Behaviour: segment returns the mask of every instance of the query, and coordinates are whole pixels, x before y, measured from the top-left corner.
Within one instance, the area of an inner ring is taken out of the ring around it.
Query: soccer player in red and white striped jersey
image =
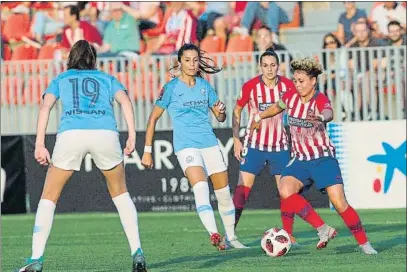
[[[288,140],[283,121],[283,114],[261,121],[259,129],[250,134],[250,129],[247,130],[242,144],[239,137],[241,114],[244,107],[248,104],[249,116],[249,127],[255,115],[265,110],[272,105],[278,103],[284,93],[295,91],[294,85],[292,81],[284,77],[278,75],[279,59],[277,54],[273,50],[269,49],[261,55],[259,63],[262,73],[246,82],[243,86],[234,110],[233,123],[234,155],[241,162],[238,184],[236,188],[233,200],[235,205],[235,227],[239,221],[241,215],[248,198],[256,176],[268,163],[271,176],[275,176],[278,185],[281,173],[290,160],[290,155],[288,149]]]
[[[326,111],[329,112],[333,112],[330,101],[324,94],[317,92],[313,98],[308,103],[302,103],[301,96],[295,89],[284,94],[282,100],[287,106],[286,110],[288,115],[288,119],[292,140],[292,152],[294,157],[301,161],[306,161],[330,156],[331,157],[335,157],[335,148],[329,139],[328,134],[325,128],[325,124],[321,122],[313,124],[306,121],[307,117]]]
[[[296,214],[313,226],[318,231],[319,241],[317,245],[318,249],[326,247],[330,239],[334,238],[337,233],[335,229],[327,225],[311,206],[298,192],[305,191],[314,183],[319,190],[327,193],[331,202],[357,241],[363,253],[368,254],[377,254],[369,242],[359,217],[355,210],[348,204],[344,193],[342,177],[338,162],[335,156],[335,149],[330,140],[326,131],[326,123],[333,120],[333,111],[329,99],[323,94],[316,90],[317,78],[322,72],[322,67],[313,57],[291,61],[291,67],[294,72],[294,83],[297,90],[290,90],[285,93],[280,101],[254,117],[251,131],[261,126],[259,122],[264,118],[275,116],[285,110],[287,111],[291,135],[292,148],[294,157],[282,172],[279,190],[281,198],[281,210],[283,227],[288,233],[292,233],[293,222],[288,217]]]

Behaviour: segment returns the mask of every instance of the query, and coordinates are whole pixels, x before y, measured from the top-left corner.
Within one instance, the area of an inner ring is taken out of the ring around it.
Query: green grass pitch
[[[234,250],[219,252],[210,245],[209,238],[195,213],[139,213],[139,221],[142,243],[147,259],[149,271],[206,271],[251,271],[255,272],[270,271],[337,271],[341,272],[350,271],[381,271],[406,271],[406,209],[388,210],[359,210],[361,217],[373,246],[380,252],[378,256],[366,256],[356,251],[357,245],[350,233],[345,227],[341,219],[333,210],[318,210],[327,223],[337,228],[339,235],[331,241],[326,249],[319,251],[315,248],[317,241],[316,232],[299,218],[295,219],[294,233],[301,247],[291,249],[286,256],[278,258],[267,257],[260,249],[260,239],[264,231],[269,228],[281,226],[279,211],[274,210],[244,211],[237,233],[240,239],[252,248],[245,250]],[[86,213],[88,214],[57,214],[45,254],[44,272],[59,271],[130,271],[131,261],[128,245],[117,214]],[[34,219],[34,215],[13,215],[11,216],[2,216],[2,234],[1,263],[2,271],[12,271],[24,262],[24,257],[29,257],[31,250],[31,238]],[[221,220],[217,217],[218,227]]]

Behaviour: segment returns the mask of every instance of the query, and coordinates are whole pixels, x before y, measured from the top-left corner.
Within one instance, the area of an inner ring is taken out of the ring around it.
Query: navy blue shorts
[[[338,184],[343,184],[343,181],[339,164],[336,158],[330,157],[324,157],[309,161],[300,161],[295,159],[289,163],[282,173],[282,177],[287,176],[293,176],[304,184],[303,192],[306,192],[314,182],[318,190],[324,192],[327,187]]]
[[[240,165],[240,171],[247,172],[256,175],[258,175],[265,166],[269,164],[269,169],[270,175],[280,175],[288,163],[290,159],[290,153],[284,150],[277,152],[261,151],[257,149],[248,148],[247,154],[243,157],[243,160]]]

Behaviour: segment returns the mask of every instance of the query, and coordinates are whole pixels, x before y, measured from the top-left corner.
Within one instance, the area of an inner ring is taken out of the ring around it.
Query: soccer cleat
[[[292,247],[293,246],[294,247],[298,247],[299,245],[297,242],[295,237],[290,234],[289,235]]]
[[[318,232],[318,235],[320,239],[317,245],[317,249],[321,249],[326,247],[329,241],[330,240],[334,238],[337,234],[337,231],[333,228],[329,226],[325,226],[327,227],[323,230]]]
[[[359,246],[360,250],[365,254],[368,255],[375,255],[379,253],[374,249],[370,243],[371,242],[367,242],[364,244]]]
[[[229,240],[224,237],[218,247],[218,250],[226,250],[234,248],[239,249],[245,249],[250,248],[246,246],[239,241],[238,241],[236,236],[233,237],[233,238]]]
[[[40,259],[32,259],[30,258],[26,260],[25,265],[21,268],[17,270],[14,271],[17,272],[42,272],[43,266],[43,261],[44,261],[43,257],[38,258]]]
[[[133,265],[132,272],[147,272],[146,265],[144,254],[140,247],[138,248],[136,252],[133,255]]]
[[[212,233],[210,237],[211,244],[216,247],[218,247],[220,244],[222,240],[222,238],[220,234],[218,233]]]

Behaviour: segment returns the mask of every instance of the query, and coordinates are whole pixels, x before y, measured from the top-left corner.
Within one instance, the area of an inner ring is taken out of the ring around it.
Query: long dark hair
[[[185,51],[192,50],[196,51],[198,55],[199,63],[198,71],[196,74],[197,77],[199,77],[203,78],[204,74],[215,74],[221,71],[223,69],[216,66],[214,61],[209,57],[205,56],[207,53],[204,51],[200,50],[200,48],[194,44],[190,43],[184,43],[178,51],[177,56],[178,63],[170,68],[170,71],[180,68],[181,57],[182,57]]]
[[[341,48],[342,46],[342,45],[338,38],[332,33],[327,33],[323,38],[323,49],[326,49],[327,44],[325,42],[326,38],[330,37],[333,39],[337,46],[337,48]],[[329,68],[329,64],[328,59],[327,52],[324,51],[322,54],[322,63],[324,68],[327,69]]]
[[[92,70],[96,69],[96,65],[97,55],[96,50],[88,41],[84,40],[78,40],[73,46],[70,51],[68,59],[67,69]]]
[[[325,49],[327,45],[325,42],[326,38],[331,37],[333,39],[337,46],[337,48],[340,48],[342,45],[338,38],[332,33],[327,33],[323,38],[323,44],[322,48]]]

